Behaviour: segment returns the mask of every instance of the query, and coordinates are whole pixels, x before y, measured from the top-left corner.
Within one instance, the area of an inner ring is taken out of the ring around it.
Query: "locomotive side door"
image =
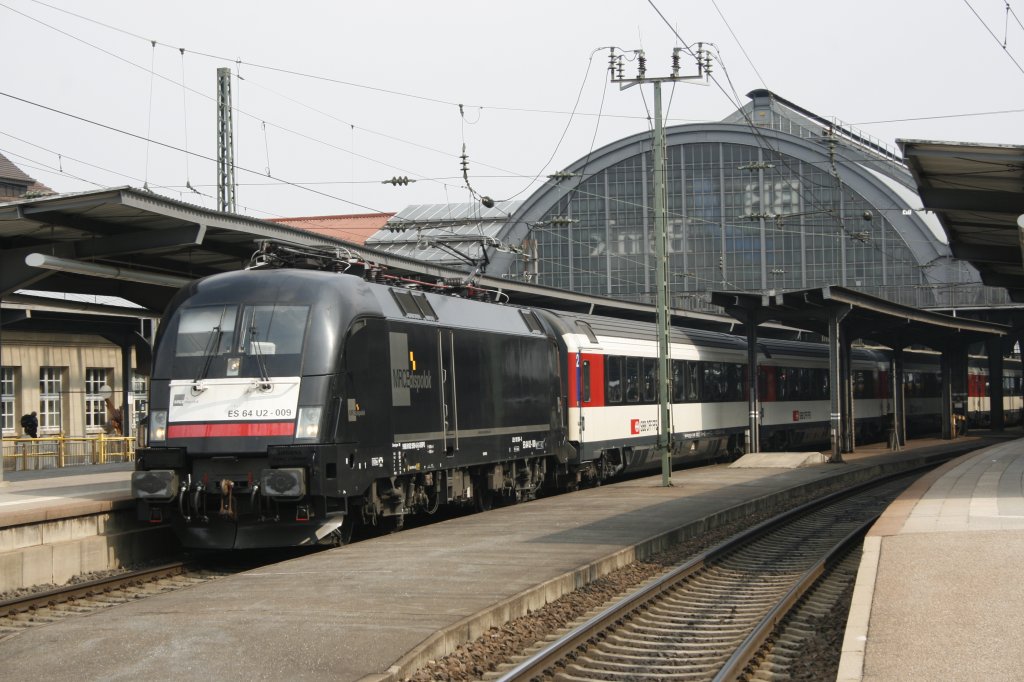
[[[443,449],[446,456],[453,456],[459,448],[458,419],[458,410],[456,388],[456,370],[454,342],[454,332],[449,329],[438,329],[438,366],[440,370],[441,398],[440,402],[441,420],[443,436]]]

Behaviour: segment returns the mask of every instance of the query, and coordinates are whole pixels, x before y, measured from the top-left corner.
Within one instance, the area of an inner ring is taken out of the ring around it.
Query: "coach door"
[[[441,396],[441,419],[443,435],[443,448],[446,456],[453,456],[459,447],[458,436],[458,410],[456,390],[456,368],[454,346],[454,335],[452,330],[440,329],[438,333],[438,366],[440,370]]]

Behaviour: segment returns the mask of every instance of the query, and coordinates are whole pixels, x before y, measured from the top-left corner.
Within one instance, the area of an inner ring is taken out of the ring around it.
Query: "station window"
[[[61,432],[62,424],[63,376],[65,368],[57,367],[40,367],[40,396],[38,420],[40,434],[56,434]]]
[[[101,431],[106,423],[106,407],[104,398],[100,393],[101,387],[108,386],[109,369],[87,368],[85,378],[85,425],[87,433]]]
[[[2,367],[0,370],[0,424],[4,435],[14,435],[16,426],[15,413],[16,408],[15,403],[16,391],[15,384],[15,368],[11,367]]]
[[[132,381],[132,394],[133,416],[132,426],[136,429],[148,412],[148,396],[149,378],[134,371]]]

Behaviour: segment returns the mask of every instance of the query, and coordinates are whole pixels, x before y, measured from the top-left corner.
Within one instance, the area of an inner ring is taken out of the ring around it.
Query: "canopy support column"
[[[842,454],[843,417],[842,410],[842,388],[844,384],[841,369],[841,322],[853,307],[849,305],[834,304],[828,306],[826,323],[828,332],[829,366],[830,418],[831,456],[828,462],[835,463],[843,463]]]
[[[1000,432],[1004,429],[1005,423],[1003,400],[1004,395],[1003,384],[1003,342],[999,339],[988,339],[985,344],[988,357],[989,384],[988,389],[990,409],[990,427],[993,431]],[[978,388],[983,390],[984,387],[979,385]]]

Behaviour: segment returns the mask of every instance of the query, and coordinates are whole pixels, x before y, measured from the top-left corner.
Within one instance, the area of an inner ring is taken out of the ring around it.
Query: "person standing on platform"
[[[24,430],[25,434],[32,438],[37,438],[38,424],[37,413],[34,411],[29,414],[24,415],[21,417],[20,424]]]

